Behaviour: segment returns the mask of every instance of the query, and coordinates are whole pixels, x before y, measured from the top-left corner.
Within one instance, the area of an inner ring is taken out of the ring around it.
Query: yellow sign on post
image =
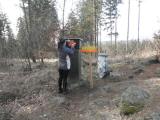
[[[85,53],[91,54],[89,56],[89,61],[88,59],[89,63],[89,77],[90,83],[90,87],[93,88],[93,81],[92,68],[92,62],[93,62],[91,53],[96,53],[97,52],[97,48],[94,46],[93,46],[87,45],[89,46],[83,46],[80,50],[80,52]]]

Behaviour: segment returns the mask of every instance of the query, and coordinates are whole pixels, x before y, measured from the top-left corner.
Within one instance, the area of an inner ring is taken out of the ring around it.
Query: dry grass
[[[113,76],[105,78],[101,80],[95,77],[94,79],[96,79],[94,89],[90,90],[86,87],[82,87],[75,89],[68,95],[59,95],[57,92],[57,82],[58,74],[56,60],[46,60],[45,65],[40,67],[38,63],[33,65],[33,71],[24,74],[21,67],[19,61],[14,64],[13,68],[11,67],[10,71],[0,71],[0,77],[1,75],[0,82],[1,82],[0,87],[1,88],[0,92],[6,92],[15,95],[16,97],[13,101],[8,101],[4,104],[0,106],[4,109],[2,111],[8,113],[6,114],[11,117],[8,120],[12,119],[15,120],[91,120],[91,118],[96,119],[96,114],[98,119],[105,116],[109,114],[110,118],[116,120],[135,120],[148,114],[154,111],[156,107],[156,111],[160,110],[159,105],[159,88],[160,84],[159,79],[151,81],[148,77],[150,74],[150,78],[155,77],[160,73],[153,71],[158,69],[158,64],[151,64],[147,66],[142,65],[144,70],[141,74],[134,74],[135,69],[139,69],[139,66],[141,66],[141,62],[137,61],[135,63],[135,59],[128,59],[130,63],[125,63],[122,57],[117,57],[117,61],[113,58],[109,59],[111,64],[113,65]],[[152,95],[153,100],[149,105],[145,106],[144,110],[138,113],[128,117],[119,115],[118,101],[121,95],[124,90],[131,85],[138,85],[145,89],[148,89]],[[83,76],[87,79],[88,70],[86,65],[83,72],[87,75]],[[96,66],[94,66],[94,74],[96,77]],[[133,79],[129,79],[129,75],[133,75]],[[104,90],[101,89],[103,86]],[[150,71],[152,68],[152,72]],[[121,76],[114,76],[119,75]]]

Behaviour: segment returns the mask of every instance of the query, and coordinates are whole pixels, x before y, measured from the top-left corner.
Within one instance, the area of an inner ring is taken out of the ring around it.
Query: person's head
[[[70,40],[66,40],[66,47],[71,48],[70,44]]]
[[[75,46],[77,44],[72,40],[67,40],[66,42],[66,46],[70,48]]]

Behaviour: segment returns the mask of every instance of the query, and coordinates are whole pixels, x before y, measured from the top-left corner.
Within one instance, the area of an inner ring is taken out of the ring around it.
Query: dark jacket
[[[69,55],[69,56],[73,54],[75,50],[74,48],[69,48],[64,45],[58,49],[59,53],[59,69],[63,70],[67,70],[67,65],[66,56]]]

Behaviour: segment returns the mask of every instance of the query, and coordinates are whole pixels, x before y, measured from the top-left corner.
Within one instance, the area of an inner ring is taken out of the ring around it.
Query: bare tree
[[[137,49],[139,49],[139,41],[140,37],[139,39],[140,35],[140,14],[141,10],[140,12],[141,5],[140,7],[142,1],[140,0],[138,0],[138,32],[137,45]]]
[[[65,24],[64,26],[65,22],[64,24],[65,18],[65,8],[66,0],[64,0],[63,3],[63,18],[62,25],[63,23],[62,30],[62,35],[64,38],[64,28]]]
[[[130,23],[130,0],[128,0],[128,22],[127,31],[127,35],[126,48],[126,52],[128,52],[128,45],[129,35]]]
[[[28,65],[27,67],[29,68],[27,69],[31,71],[32,69],[30,59],[30,54],[29,56],[30,52],[30,47],[29,49],[30,43],[30,36],[29,23],[27,18],[27,14],[25,4],[23,0],[22,1],[22,7],[24,14],[25,21],[26,25],[26,30],[27,40],[26,47],[27,45],[27,49],[26,56],[27,54],[26,58],[27,56]],[[28,0],[28,5],[30,5],[30,0]]]

